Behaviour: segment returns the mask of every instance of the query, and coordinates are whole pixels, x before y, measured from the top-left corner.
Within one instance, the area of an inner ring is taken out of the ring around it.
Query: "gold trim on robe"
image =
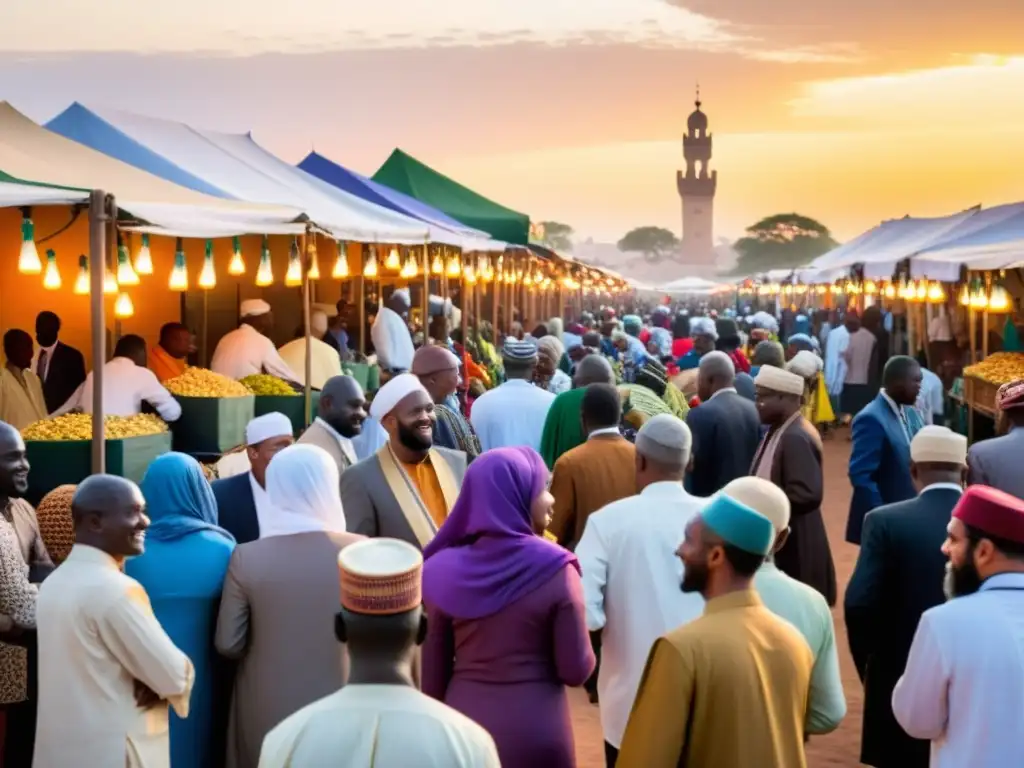
[[[417,487],[402,467],[389,444],[385,444],[376,454],[386,481],[414,535],[422,548],[427,546],[437,532],[437,528],[428,510],[420,497]],[[458,486],[450,467],[438,451],[431,449],[427,456],[436,474],[449,514],[458,496]]]

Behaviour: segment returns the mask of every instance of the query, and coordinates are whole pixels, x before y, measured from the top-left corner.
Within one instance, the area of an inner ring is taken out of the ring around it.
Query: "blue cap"
[[[701,513],[704,524],[727,543],[749,553],[765,556],[769,555],[775,536],[773,526],[770,520],[753,509],[727,496],[719,495],[711,500]]]

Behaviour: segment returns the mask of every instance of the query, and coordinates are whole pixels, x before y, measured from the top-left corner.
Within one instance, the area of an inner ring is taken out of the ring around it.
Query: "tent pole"
[[[90,227],[90,303],[93,382],[91,464],[92,474],[105,473],[105,433],[103,403],[103,371],[106,353],[105,347],[106,335],[103,291],[106,267],[106,227],[115,203],[101,190],[93,190],[90,195],[89,217]]]
[[[365,266],[365,245],[361,244],[359,245],[360,252],[357,295],[358,306],[359,340],[359,351],[361,355],[365,356],[366,352],[366,332],[365,325],[366,321],[365,312],[365,285],[366,279],[363,274],[363,270]]]
[[[423,315],[422,319],[423,341],[424,346],[428,344],[428,339],[430,319],[429,311],[430,301],[430,275],[429,252],[429,239],[423,244],[423,282],[424,292],[422,304],[422,308]]]
[[[311,336],[311,296],[309,275],[310,259],[309,246],[311,238],[315,237],[309,224],[301,237],[302,269],[302,294],[305,343],[304,372],[304,402],[303,419],[304,427],[309,427],[311,416],[310,412],[312,404],[311,391],[312,361]]]

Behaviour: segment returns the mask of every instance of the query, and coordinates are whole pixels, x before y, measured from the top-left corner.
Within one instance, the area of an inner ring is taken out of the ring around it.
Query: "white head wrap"
[[[550,335],[540,338],[537,342],[538,351],[546,353],[551,358],[555,360],[556,364],[561,358],[565,351],[562,342],[555,336]]]
[[[246,445],[254,446],[268,439],[293,435],[293,426],[289,418],[280,412],[270,412],[250,420],[246,427]]]
[[[296,444],[283,450],[271,460],[266,472],[266,490],[274,511],[261,521],[260,538],[320,531],[343,533],[347,530],[340,494],[340,477],[337,464],[323,448],[309,444]]]
[[[402,399],[415,392],[428,393],[418,377],[410,373],[405,373],[394,377],[378,390],[372,401],[369,414],[381,422],[398,404]]]
[[[754,327],[763,329],[773,333],[777,333],[779,328],[777,320],[770,314],[764,311],[759,311],[752,316],[751,323]]]
[[[239,316],[242,318],[258,316],[271,312],[271,306],[265,301],[261,299],[249,299],[241,302]]]
[[[802,396],[804,392],[805,381],[797,374],[772,366],[761,366],[755,381],[755,385],[779,393]]]
[[[717,340],[718,336],[715,321],[708,317],[693,317],[690,321],[690,336],[702,335],[707,336]]]
[[[681,466],[685,466],[689,460],[692,438],[691,431],[684,421],[671,414],[659,414],[646,421],[637,433],[635,444],[637,452],[646,457],[662,464]]]
[[[729,497],[749,507],[770,520],[777,535],[789,527],[791,514],[791,505],[784,491],[770,481],[757,477],[742,477],[728,483],[721,491],[722,495]]]
[[[966,465],[968,445],[966,437],[956,433],[945,427],[934,425],[924,426],[915,436],[910,445],[911,460],[916,463],[940,463]]]
[[[786,366],[787,370],[805,379],[811,379],[822,371],[823,367],[823,363],[820,357],[809,351],[803,350],[796,354]]]
[[[398,298],[403,301],[405,305],[410,306],[411,302],[409,290],[406,288],[398,288],[393,291],[392,295]]]

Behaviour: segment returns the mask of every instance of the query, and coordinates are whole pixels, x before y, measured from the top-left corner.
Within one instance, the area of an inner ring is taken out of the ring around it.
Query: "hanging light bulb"
[[[929,288],[926,280],[922,280],[917,283],[915,291],[915,299],[919,302],[923,302],[927,301]]]
[[[114,295],[118,293],[118,286],[115,275],[110,269],[106,269],[104,274],[103,295]]]
[[[135,258],[134,270],[137,275],[152,275],[154,271],[150,247],[150,236],[147,234],[142,234],[141,239],[141,244]]]
[[[120,286],[131,286],[138,285],[140,281],[138,276],[133,267],[130,259],[128,250],[120,233],[117,233],[117,281]]]
[[[239,276],[244,274],[246,270],[245,263],[243,258],[240,237],[236,236],[233,239],[233,253],[228,268],[228,274],[234,276]]]
[[[369,256],[363,268],[363,275],[365,278],[374,279],[378,276],[378,267],[375,246],[371,245],[369,248]]]
[[[958,296],[958,305],[965,307],[969,307],[971,298],[968,283],[964,281]]]
[[[213,255],[213,244],[212,240],[206,240],[204,262],[198,280],[199,287],[203,289],[213,289],[216,285],[216,276]]]
[[[418,273],[418,267],[413,253],[413,249],[410,249],[400,272],[400,276],[404,278],[409,279],[416,277]]]
[[[988,296],[981,281],[975,280],[974,288],[971,293],[970,303],[970,307],[977,310],[982,310],[988,308]]]
[[[186,261],[182,238],[176,238],[174,265],[169,280],[169,289],[177,291],[186,291],[188,288],[188,277]]]
[[[41,274],[42,266],[34,238],[34,224],[31,218],[31,208],[22,208],[23,219],[22,224],[22,239],[18,265],[19,272],[23,274]]]
[[[44,288],[48,290],[58,290],[61,286],[61,277],[56,262],[56,255],[54,250],[51,249],[46,251],[47,261],[43,281]]]
[[[397,246],[392,246],[389,251],[384,263],[384,267],[389,270],[395,271],[401,269],[402,265],[399,252]]]
[[[448,261],[446,268],[446,275],[450,278],[458,278],[462,271],[460,262],[457,254],[452,254]]]
[[[294,237],[290,250],[289,261],[285,279],[285,285],[289,287],[296,287],[302,284],[302,267],[299,249],[297,241]]]
[[[133,304],[129,296],[126,292],[121,292],[116,299],[114,306],[114,311],[115,317],[120,319],[132,317],[134,313],[134,309]]]
[[[318,253],[315,241],[315,236],[309,235],[307,238],[308,243],[307,248],[307,257],[309,265],[307,274],[308,280],[316,280],[320,279],[320,274],[318,262]]]
[[[941,282],[934,281],[928,285],[927,294],[927,302],[935,304],[940,304],[945,302],[947,298],[945,290]]]
[[[340,240],[337,244],[337,257],[332,272],[332,277],[336,279],[343,279],[349,277],[349,272],[346,248],[346,244]]]
[[[439,250],[435,250],[434,256],[431,265],[430,270],[433,275],[441,275],[445,270],[444,263]]]
[[[463,269],[463,276],[466,283],[471,285],[476,283],[476,273],[472,263],[467,263]]]
[[[88,268],[88,259],[84,254],[79,256],[79,270],[73,288],[74,295],[88,295],[90,292],[90,278]]]
[[[888,299],[893,299],[897,297],[897,291],[895,286],[891,282],[887,282],[884,287],[883,291],[883,295]]]
[[[1003,313],[1010,312],[1013,306],[1011,297],[1003,285],[1003,279],[1005,272],[1001,270],[999,274],[999,278],[992,287],[988,302],[988,311],[995,313]]]
[[[863,286],[863,294],[871,296],[878,294],[878,287],[877,283],[873,280],[868,279]]]
[[[270,285],[274,282],[269,244],[269,240],[267,236],[263,236],[261,247],[261,256],[255,280],[255,284],[260,287],[265,287]]]

